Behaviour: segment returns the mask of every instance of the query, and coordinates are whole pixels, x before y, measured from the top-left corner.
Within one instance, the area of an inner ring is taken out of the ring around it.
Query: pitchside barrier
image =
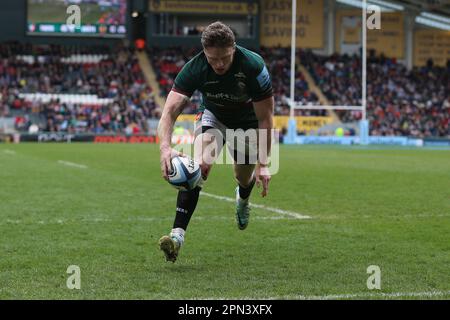
[[[340,137],[332,136],[297,136],[295,142],[297,144],[323,144],[346,145],[361,145],[361,137],[357,136]],[[364,144],[377,145],[386,145],[407,146],[411,146],[420,147],[424,146],[424,139],[419,139],[404,137],[375,136],[368,136],[368,143]]]
[[[136,135],[92,134],[80,134],[56,133],[42,132],[44,133],[32,134],[24,133],[4,134],[0,133],[0,143],[19,143],[23,142],[50,143],[70,143],[74,142],[99,143],[141,143],[156,144],[160,142],[157,136],[140,134]],[[368,136],[368,143],[372,145],[412,146],[417,147],[439,147],[450,148],[450,139],[446,138],[426,138],[422,139],[411,137]],[[332,136],[294,136],[294,144],[319,144],[342,145],[361,145],[360,136],[346,136],[342,137]],[[191,144],[194,139],[193,135],[189,134],[178,136],[174,136],[171,142],[175,145],[186,144]],[[288,134],[279,138],[280,143],[286,143],[287,140],[290,144]]]
[[[98,143],[145,143],[154,144],[159,143],[159,138],[154,135],[136,134],[138,135],[126,135],[104,134],[74,134],[58,132],[59,133],[45,132],[34,134],[23,133],[5,134],[0,134],[0,142],[11,143],[31,142],[44,143],[50,142],[67,143],[77,142]]]

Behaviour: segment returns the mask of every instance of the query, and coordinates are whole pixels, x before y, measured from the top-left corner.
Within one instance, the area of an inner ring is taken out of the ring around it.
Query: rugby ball
[[[191,158],[187,156],[176,156],[171,159],[171,169],[168,176],[168,182],[174,187],[179,190],[186,191],[194,189],[198,184],[201,178],[201,170],[199,164]]]

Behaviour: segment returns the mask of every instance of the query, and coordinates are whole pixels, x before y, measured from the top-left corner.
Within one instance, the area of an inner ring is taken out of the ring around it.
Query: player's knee
[[[248,186],[252,183],[252,179],[253,175],[243,174],[244,173],[235,172],[235,179],[238,184],[243,187],[247,187]]]

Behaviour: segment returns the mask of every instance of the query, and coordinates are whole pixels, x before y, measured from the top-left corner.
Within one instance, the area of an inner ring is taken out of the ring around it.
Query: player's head
[[[226,73],[232,65],[235,49],[235,37],[233,31],[226,25],[218,21],[213,23],[206,27],[202,34],[201,41],[205,55],[208,61],[215,73],[222,75]]]

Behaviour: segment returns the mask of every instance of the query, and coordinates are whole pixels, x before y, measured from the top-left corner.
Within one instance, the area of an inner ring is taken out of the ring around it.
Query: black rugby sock
[[[195,189],[188,191],[178,191],[176,214],[175,219],[173,226],[173,228],[181,228],[184,230],[186,230],[192,215],[197,205],[201,188],[197,186]]]
[[[255,184],[256,178],[254,177],[252,181],[248,187],[242,187],[239,183],[239,194],[241,198],[245,200],[245,199],[249,198],[250,195],[253,188]]]

